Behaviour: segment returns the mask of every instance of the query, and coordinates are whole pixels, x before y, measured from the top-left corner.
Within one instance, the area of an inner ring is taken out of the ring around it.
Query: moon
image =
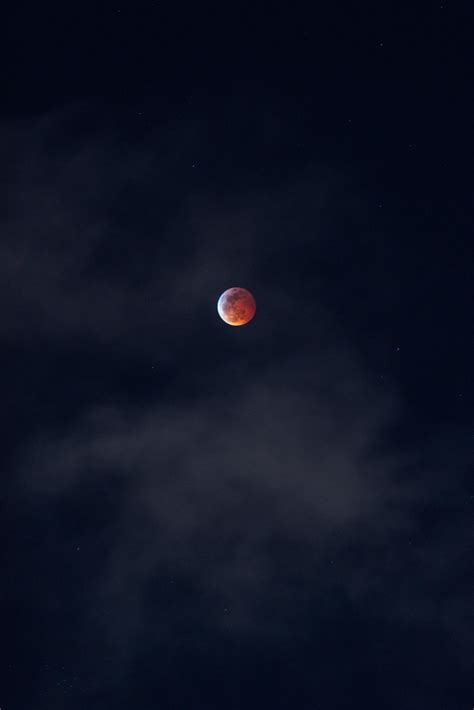
[[[232,326],[241,326],[246,324],[252,320],[256,312],[256,303],[252,294],[244,288],[238,287],[232,287],[223,292],[218,300],[217,307],[218,312],[223,321]]]

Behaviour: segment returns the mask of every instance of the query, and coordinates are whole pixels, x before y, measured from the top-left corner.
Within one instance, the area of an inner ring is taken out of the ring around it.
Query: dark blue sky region
[[[90,6],[14,4],[8,13],[8,72],[1,114],[2,176],[6,199],[1,212],[0,269],[3,427],[1,504],[3,645],[0,662],[1,710],[262,710],[462,710],[472,707],[471,667],[472,377],[472,7],[467,3],[365,3],[272,5],[173,6],[151,1]],[[249,288],[258,303],[256,317],[245,327],[229,328],[215,310],[220,293],[234,285]]]

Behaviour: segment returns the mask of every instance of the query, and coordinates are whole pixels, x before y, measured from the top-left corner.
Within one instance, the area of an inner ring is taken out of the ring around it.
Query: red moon
[[[254,318],[256,311],[256,303],[254,297],[248,290],[238,287],[232,287],[223,292],[219,298],[217,308],[219,315],[228,325],[235,326],[241,326],[246,324]]]

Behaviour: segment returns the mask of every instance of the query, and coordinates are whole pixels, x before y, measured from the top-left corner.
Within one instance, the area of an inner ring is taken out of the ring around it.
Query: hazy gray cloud
[[[139,145],[124,145],[121,136],[101,134],[86,141],[76,134],[81,112],[77,109],[31,121],[19,128],[3,127],[3,141],[6,157],[3,168],[8,186],[8,205],[0,220],[2,231],[0,297],[8,306],[0,325],[0,335],[6,342],[27,341],[40,337],[71,343],[78,338],[107,346],[118,343],[123,350],[155,351],[158,334],[165,328],[166,339],[178,348],[176,334],[182,343],[202,330],[210,306],[229,284],[252,284],[267,305],[267,320],[260,323],[260,339],[286,322],[308,316],[304,306],[288,297],[287,284],[295,274],[274,274],[275,260],[284,257],[290,232],[295,254],[302,250],[306,241],[325,243],[322,231],[318,229],[321,213],[335,185],[340,185],[343,179],[328,170],[323,177],[312,172],[296,181],[293,177],[268,191],[249,186],[247,194],[231,195],[224,187],[219,195],[190,181],[187,151],[197,145],[211,153],[219,151],[204,125],[187,123],[161,127]]]
[[[341,178],[311,174],[266,193],[253,190],[237,199],[213,196],[183,182],[180,204],[170,204],[166,181],[179,182],[182,152],[188,144],[209,138],[199,125],[174,127],[171,146],[184,145],[177,156],[169,146],[170,132],[165,129],[152,155],[141,148],[124,148],[116,136],[103,143],[57,147],[54,136],[57,116],[41,122],[29,138],[27,129],[9,137],[16,147],[12,199],[2,223],[0,298],[10,306],[1,323],[1,337],[9,343],[39,338],[68,343],[86,340],[158,358],[158,372],[173,364],[170,386],[151,402],[91,402],[86,412],[67,425],[51,424],[25,446],[17,463],[24,496],[47,509],[92,487],[118,500],[117,521],[104,532],[102,564],[85,597],[86,616],[104,626],[118,648],[130,647],[145,622],[157,575],[186,579],[207,598],[216,599],[209,622],[231,633],[274,633],[279,623],[262,615],[262,603],[283,579],[298,579],[297,570],[279,570],[274,548],[285,544],[311,561],[324,589],[334,585],[356,604],[373,598],[376,610],[381,591],[393,584],[397,539],[417,529],[414,509],[424,497],[418,478],[402,474],[412,464],[412,455],[387,448],[386,433],[397,420],[401,405],[397,396],[366,370],[336,321],[312,299],[306,302],[294,294],[293,253],[286,254],[289,230],[295,235],[291,246],[296,254],[310,240],[328,248],[318,228],[320,213]],[[254,323],[238,332],[218,322],[214,304],[220,292],[230,285],[249,286],[256,294],[258,311]],[[156,179],[156,206],[143,222],[135,215],[138,238],[134,240],[126,214],[117,218],[128,199],[139,208],[141,190]],[[346,562],[344,579],[336,579],[327,562],[331,556],[337,561],[353,540],[372,552],[371,558]],[[418,607],[430,620],[438,611],[463,625],[465,601],[449,597],[457,612],[434,606],[429,614],[421,593]],[[428,571],[444,543],[440,540],[412,561]],[[408,621],[414,604],[405,604],[402,588],[390,609]],[[178,620],[166,620],[155,610],[163,634]],[[156,217],[156,231],[148,233]]]
[[[208,600],[205,623],[232,635],[277,635],[293,622],[293,636],[299,634],[299,615],[307,603],[305,587],[324,597],[330,589],[386,620],[427,630],[440,629],[462,658],[468,643],[469,601],[454,588],[447,595],[444,588],[466,564],[466,529],[434,532],[430,541],[418,541],[421,512],[433,503],[433,492],[423,489],[424,469],[406,475],[414,466],[413,456],[397,454],[379,445],[384,433],[396,420],[400,408],[395,397],[381,394],[348,355],[334,349],[334,357],[319,362],[289,357],[263,373],[240,379],[240,386],[218,391],[225,381],[225,370],[215,373],[215,390],[207,386],[197,399],[171,397],[143,408],[106,406],[94,409],[66,431],[45,433],[22,458],[22,482],[27,495],[45,507],[81,495],[81,490],[96,487],[106,504],[108,496],[119,500],[117,519],[106,533],[101,570],[91,582],[84,613],[103,629],[115,654],[134,655],[136,642],[150,618],[149,598],[157,584],[188,583]],[[159,638],[175,633],[177,621],[153,610]],[[264,610],[269,598],[282,612],[282,617],[269,619]],[[424,462],[441,472],[443,462]],[[309,567],[317,577],[317,584],[307,579]],[[445,494],[450,483],[438,475]],[[290,606],[284,602],[290,592],[294,600]],[[282,546],[294,553],[280,554]],[[327,381],[334,383],[328,395]],[[289,568],[280,568],[284,558]]]
[[[328,542],[344,545],[354,531],[376,534],[400,523],[400,504],[404,492],[392,477],[393,460],[375,451],[378,436],[393,418],[396,407],[393,400],[371,389],[349,359],[336,351],[334,358],[318,361],[289,357],[266,372],[236,378],[239,384],[223,393],[209,387],[194,401],[172,399],[144,409],[111,407],[94,410],[67,433],[47,435],[33,446],[23,464],[24,482],[31,496],[76,496],[83,487],[102,480],[112,496],[122,485],[125,489],[118,528],[114,530],[99,587],[120,605],[120,597],[136,600],[135,614],[140,612],[139,599],[162,564],[172,565],[177,575],[190,576],[199,587],[220,599],[216,620],[221,623],[225,608],[232,608],[234,628],[256,627],[253,611],[275,582],[275,562],[270,548],[284,540],[297,547],[310,545],[316,560],[326,555]],[[215,375],[217,383],[225,383],[225,365]],[[335,382],[332,394],[328,396],[327,381]]]

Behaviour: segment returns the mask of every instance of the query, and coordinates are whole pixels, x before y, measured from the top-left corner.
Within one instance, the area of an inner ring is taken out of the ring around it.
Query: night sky
[[[473,384],[472,309],[474,5],[450,0],[400,2],[190,3],[118,0],[98,3],[11,3],[2,20],[8,34],[1,108],[0,299],[2,423],[0,514],[1,556],[0,709],[14,710],[472,710],[472,520]],[[257,303],[256,317],[244,327],[229,327],[216,313],[219,295],[233,285],[250,289]]]

